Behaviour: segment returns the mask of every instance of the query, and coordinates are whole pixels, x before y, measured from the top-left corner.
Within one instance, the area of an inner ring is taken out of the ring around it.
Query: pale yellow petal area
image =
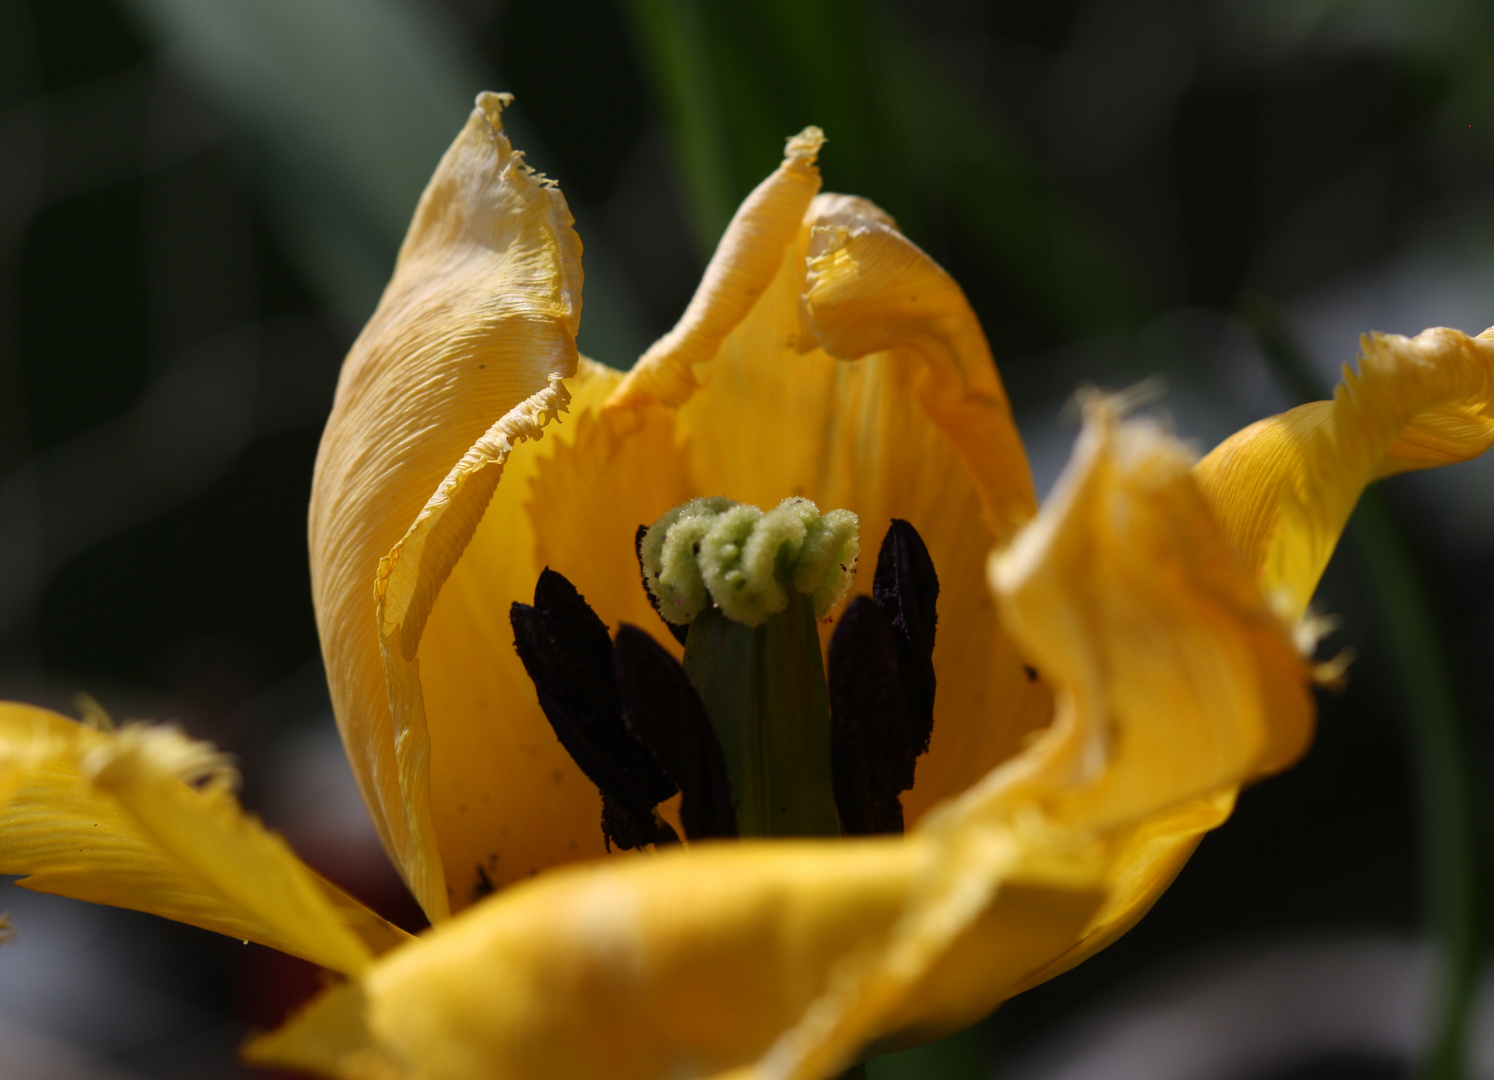
[[[19,760],[0,760],[0,810],[6,806],[27,777],[29,770],[26,764]]]
[[[536,563],[566,575],[613,631],[623,621],[644,629],[678,656],[682,651],[650,604],[635,552],[637,526],[651,524],[668,510],[694,497],[683,451],[677,444],[672,411],[651,404],[626,413],[576,409],[574,440],[556,448],[554,455],[541,460],[526,508],[536,535]]]
[[[657,618],[648,607],[634,553],[634,529],[685,498],[667,417],[652,409],[653,419],[626,433],[600,413],[600,405],[621,376],[600,365],[584,360],[570,385],[571,413],[539,443],[525,445],[512,457],[482,521],[432,609],[418,653],[431,739],[432,805],[453,907],[458,910],[490,890],[564,862],[604,856],[599,793],[561,746],[538,705],[533,686],[514,652],[509,610],[513,601],[531,602],[538,573],[546,564],[568,577],[613,629],[621,619],[658,631]]]
[[[4,809],[30,778],[35,770],[60,749],[58,737],[53,728],[51,712],[30,706],[8,702],[0,702],[0,812]]]
[[[145,911],[279,949],[351,975],[365,969],[375,954],[412,939],[301,864],[285,843],[240,809],[225,781],[221,758],[169,728],[128,727],[119,732],[101,732],[44,710],[10,704],[0,709],[0,746],[43,732],[52,751],[30,767],[27,779],[0,814],[0,873],[30,875],[19,883],[41,892]]]
[[[481,518],[514,443],[538,437],[542,425],[566,405],[563,380],[576,370],[574,338],[580,314],[580,245],[560,191],[529,170],[501,130],[500,112],[507,96],[484,93],[420,200],[392,278],[375,313],[347,357],[316,465],[309,524],[314,597],[334,706],[353,769],[382,839],[428,914],[439,919],[447,909],[446,887],[432,818],[429,741],[417,652],[430,607]]]
[[[1332,401],[1314,402],[1249,426],[1220,444],[1194,469],[1198,482],[1238,552],[1286,617],[1301,618],[1362,490],[1372,479],[1474,458],[1494,443],[1494,330],[1473,338],[1454,330],[1437,327],[1411,338],[1373,333],[1362,338],[1358,371],[1347,368]]]
[[[916,905],[928,881],[963,869],[982,884],[969,890],[978,916],[964,919],[963,960],[944,971],[948,941],[922,952],[911,947],[901,956],[910,984],[930,990],[929,1006],[914,1011],[921,1022],[960,1023],[981,989],[990,1002],[1074,935],[1098,902],[1091,866],[1039,853],[1010,832],[952,851],[933,839],[721,844],[558,871],[494,897],[379,965],[357,986],[334,991],[282,1030],[250,1046],[250,1061],[326,1070],[328,1045],[337,1047],[333,1076],[495,1078],[604,1075],[621,1079],[712,1075],[757,1061],[830,987],[869,968]]]
[[[1018,748],[1025,735],[1049,722],[1052,701],[1043,683],[1031,679],[1001,628],[988,591],[961,585],[982,580],[987,553],[999,537],[1033,514],[1035,502],[1027,463],[984,337],[960,290],[936,264],[895,231],[886,215],[865,200],[822,194],[809,204],[797,233],[750,228],[745,208],[736,223],[757,249],[732,234],[721,250],[760,268],[771,248],[777,267],[749,309],[716,299],[709,275],[676,337],[694,343],[693,324],[712,326],[715,353],[696,348],[688,354],[704,385],[679,406],[674,427],[688,470],[689,495],[722,495],[768,508],[790,494],[808,497],[823,509],[848,508],[860,517],[863,556],[858,591],[869,592],[876,551],[893,517],[910,520],[927,543],[942,583],[934,661],[939,680],[932,745],[917,767],[915,788],[904,796],[905,816],[913,822],[939,800],[965,789]],[[609,413],[642,414],[642,406],[625,407],[627,380],[609,402]],[[842,357],[860,357],[854,363],[838,360],[819,345],[822,334]]]

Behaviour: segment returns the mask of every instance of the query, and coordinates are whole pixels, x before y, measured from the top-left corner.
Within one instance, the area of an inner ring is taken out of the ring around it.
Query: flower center
[[[540,576],[533,605],[512,605],[515,645],[558,739],[603,794],[603,837],[625,849],[678,839],[655,808],[678,790],[680,818],[688,840],[738,836],[831,836],[903,831],[899,793],[912,787],[915,759],[928,749],[935,679],[931,660],[938,582],[926,549],[910,524],[894,520],[879,555],[872,593],[848,604],[830,643],[828,684],[817,626],[849,592],[859,551],[856,516],[845,510],[822,512],[806,498],[789,498],[770,511],[715,496],[686,503],[637,531],[637,554],[649,600],[685,649],[682,665],[639,628],[622,623],[615,638],[565,578],[548,567]]]
[[[810,500],[790,497],[770,511],[713,496],[672,509],[644,533],[638,548],[645,583],[667,623],[689,625],[683,667],[701,698],[725,759],[739,836],[838,836],[841,830],[833,790],[829,702],[816,625],[849,590],[859,549],[856,516],[845,509],[822,514]]]

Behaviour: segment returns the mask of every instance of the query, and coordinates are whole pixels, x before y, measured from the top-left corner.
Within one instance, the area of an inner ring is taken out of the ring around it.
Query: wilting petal
[[[246,940],[253,940],[352,975],[366,968],[374,955],[410,938],[304,866],[280,838],[243,813],[225,784],[209,775],[201,790],[183,781],[217,767],[214,756],[170,729],[131,727],[117,733],[97,731],[43,710],[8,704],[0,709],[0,746],[11,747],[43,734],[51,752],[31,765],[26,779],[0,816],[0,873],[30,875],[19,883],[39,891],[154,913]]]
[[[819,184],[802,144],[791,141],[788,160],[738,212],[684,321],[655,347],[609,399],[608,413],[642,412],[641,402],[680,402],[675,421],[692,495],[721,494],[767,507],[792,494],[857,513],[867,542],[877,543],[894,517],[908,519],[925,539],[939,573],[949,581],[978,580],[989,548],[1034,512],[1035,500],[1025,457],[980,327],[958,287],[871,203],[843,196],[810,197]],[[1048,722],[1052,703],[1044,686],[1028,677],[984,590],[961,588],[941,602],[941,633],[933,662],[941,674],[932,744],[903,803],[908,820],[915,820],[938,800],[964,789],[1015,751],[1026,734]],[[783,228],[785,208],[794,199],[803,210],[800,229]],[[797,179],[808,168],[813,185]]]
[[[1121,423],[1109,403],[1092,403],[1075,456],[1038,519],[992,562],[992,584],[1011,632],[1058,692],[1055,722],[1022,753],[924,821],[925,831],[964,830],[981,821],[1001,822],[1036,812],[1054,823],[1109,835],[1108,898],[1071,944],[1023,982],[1023,989],[1072,966],[1134,925],[1172,880],[1205,832],[1225,820],[1239,785],[1290,763],[1306,748],[1314,718],[1305,669],[1286,627],[1269,608],[1246,567],[1239,565],[1189,473],[1182,448],[1145,423]]]
[[[1247,427],[1219,445],[1195,467],[1197,480],[1243,561],[1257,572],[1263,589],[1290,619],[1302,616],[1362,490],[1373,479],[1473,458],[1494,444],[1494,338],[1489,330],[1475,339],[1453,330],[1438,327],[1411,338],[1376,333],[1362,337],[1359,372],[1346,368],[1333,400],[1310,403]]]
[[[864,200],[842,197],[822,200],[811,220],[805,314],[816,340],[831,355],[849,361],[877,353],[891,353],[918,367],[913,387],[918,402],[955,448],[978,490],[986,526],[1000,545],[1034,514],[1035,499],[1026,457],[984,334],[961,289],[938,265],[902,235],[888,219]]]
[[[757,1060],[837,980],[870,967],[927,882],[963,868],[991,903],[966,944],[979,950],[979,962],[961,966],[951,981],[931,977],[943,952],[906,956],[904,970],[937,1001],[940,1019],[957,1024],[971,1007],[970,981],[988,990],[989,1003],[1074,935],[1099,899],[1085,863],[1038,855],[1013,833],[988,842],[981,858],[969,847],[950,849],[941,841],[740,842],[553,873],[487,901],[381,965],[361,982],[332,992],[282,1030],[251,1045],[248,1057],[258,1063],[326,1069],[329,1045],[338,1048],[333,1074],[352,1077],[380,1067],[393,1077],[609,1076],[625,1080],[681,1075],[706,1076]],[[958,987],[958,1003],[945,998],[950,985]]]
[[[1248,569],[1238,562],[1188,470],[1189,459],[1180,446],[1147,422],[1122,422],[1107,401],[1092,402],[1073,460],[1036,523],[992,561],[992,578],[1008,627],[1059,692],[1055,722],[1022,757],[961,799],[967,807],[986,802],[988,811],[1031,798],[1056,819],[1089,828],[1111,828],[1245,782],[1291,762],[1307,747],[1314,721],[1306,669],[1287,628],[1268,606]]]
[[[382,838],[428,914],[440,918],[449,905],[432,802],[449,790],[431,746],[425,707],[418,653],[432,604],[477,527],[515,443],[532,438],[567,402],[562,380],[576,371],[574,337],[580,313],[580,249],[563,196],[526,167],[500,128],[501,95],[484,94],[422,196],[389,287],[346,361],[318,458],[311,512],[312,567],[319,626],[336,712],[353,767]],[[527,559],[532,541],[518,517],[507,525],[515,564]],[[501,622],[517,592],[491,599],[494,622]],[[455,754],[470,756],[471,734],[461,729],[452,743]],[[464,729],[473,717],[436,717]]]

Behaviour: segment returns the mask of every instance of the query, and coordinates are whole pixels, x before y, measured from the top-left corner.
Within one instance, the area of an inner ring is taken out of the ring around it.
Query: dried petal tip
[[[501,115],[503,110],[513,103],[514,97],[512,93],[502,92],[482,91],[477,95],[474,103],[476,108],[481,111],[488,123],[498,130],[502,130]]]
[[[655,599],[662,618],[679,626],[690,622],[709,604],[715,604],[728,618],[755,627],[787,606],[789,588],[813,597],[816,617],[823,618],[849,591],[859,547],[857,515],[836,509],[823,515],[809,499],[790,497],[768,512],[718,496],[694,500],[669,511],[644,533],[639,549],[645,582]]]
[[[811,125],[786,140],[785,153],[786,162],[796,165],[813,166],[819,151],[827,140],[823,132],[819,127]]]

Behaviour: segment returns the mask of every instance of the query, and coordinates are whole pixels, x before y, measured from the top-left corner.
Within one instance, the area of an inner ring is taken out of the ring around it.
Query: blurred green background
[[[248,801],[324,870],[402,919],[415,919],[368,831],[332,732],[309,600],[304,533],[312,460],[343,352],[376,301],[419,191],[481,88],[514,91],[510,134],[567,195],[587,250],[583,352],[622,368],[678,317],[732,208],[778,162],[784,137],[813,122],[826,129],[825,186],[874,198],[960,281],[983,320],[1045,489],[1065,460],[1076,429],[1065,402],[1084,382],[1119,388],[1160,373],[1175,428],[1203,448],[1255,419],[1328,391],[1363,330],[1484,329],[1494,311],[1494,7],[1451,0],[922,0],[0,0],[0,693],[65,709],[85,690],[118,715],[175,719],[240,756]],[[1321,737],[1300,767],[1251,791],[1139,928],[1098,958],[1020,998],[962,1036],[871,1063],[871,1078],[1294,1078],[1494,1075],[1494,1010],[1479,984],[1494,692],[1494,461],[1396,480],[1359,515],[1319,597],[1344,625],[1325,647],[1357,650],[1346,692],[1320,695]],[[249,1026],[272,1024],[316,986],[314,973],[262,951],[140,916],[32,896],[3,887],[22,938],[0,954],[0,1076],[236,1076],[231,1050]]]

